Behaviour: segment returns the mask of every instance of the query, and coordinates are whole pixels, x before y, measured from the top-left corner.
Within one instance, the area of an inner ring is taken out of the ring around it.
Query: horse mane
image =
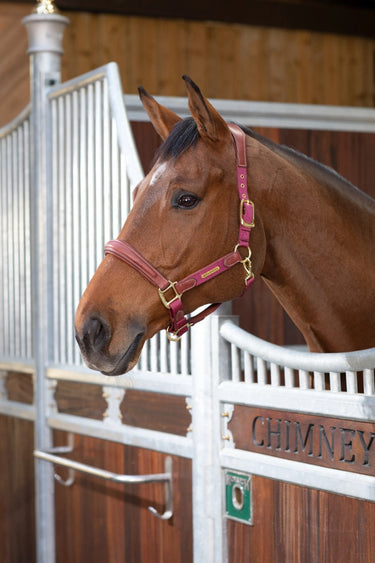
[[[348,180],[342,176],[335,170],[329,166],[325,165],[289,146],[279,144],[246,127],[241,127],[245,133],[253,138],[280,156],[281,156],[297,166],[302,166],[313,176],[323,182],[331,184],[341,184],[341,186],[345,185],[350,188],[362,192]]]
[[[253,138],[272,151],[310,174],[323,184],[334,186],[340,190],[345,189],[360,194],[375,205],[374,200],[364,192],[359,189],[333,169],[290,147],[276,143],[247,127],[240,125],[243,131],[248,135]],[[199,138],[199,134],[197,126],[192,117],[187,117],[178,122],[172,130],[170,134],[157,151],[155,157],[154,162],[159,159],[163,161],[171,159],[175,160],[190,148],[195,146]]]

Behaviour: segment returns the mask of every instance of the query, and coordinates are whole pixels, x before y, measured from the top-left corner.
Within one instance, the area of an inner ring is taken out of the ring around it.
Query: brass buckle
[[[241,199],[240,204],[240,221],[241,225],[247,228],[252,228],[255,226],[254,219],[254,205],[252,201],[248,199],[247,200],[243,199]],[[244,205],[246,204],[252,206],[253,210],[253,220],[251,223],[247,223],[243,218],[244,212]]]
[[[177,299],[181,300],[181,294],[178,293],[175,286],[176,286],[177,282],[173,282],[169,281],[169,283],[168,287],[163,290],[159,288],[158,289],[159,295],[162,302],[167,309],[170,309],[170,304]],[[175,295],[169,300],[166,298],[165,293],[170,290],[171,289],[173,290]]]

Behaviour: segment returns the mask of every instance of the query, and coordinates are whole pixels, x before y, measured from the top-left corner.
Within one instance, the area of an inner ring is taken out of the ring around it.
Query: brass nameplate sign
[[[255,408],[236,405],[228,428],[232,433],[236,448],[312,464],[371,475],[375,475],[375,423],[371,423],[315,416],[289,412]]]

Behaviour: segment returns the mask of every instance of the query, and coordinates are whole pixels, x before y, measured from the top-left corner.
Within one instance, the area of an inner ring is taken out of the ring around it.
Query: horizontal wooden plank
[[[170,396],[157,393],[147,393],[135,390],[127,390],[120,408],[123,417],[122,422],[127,425],[171,433],[182,436],[186,436],[187,430],[191,423],[191,417],[186,407],[186,400],[182,397]]]

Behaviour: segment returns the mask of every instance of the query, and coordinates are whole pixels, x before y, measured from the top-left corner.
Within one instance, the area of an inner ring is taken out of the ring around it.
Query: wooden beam
[[[362,0],[355,3],[347,0],[338,0],[333,4],[325,0],[315,0],[315,2],[304,0],[286,2],[278,0],[254,0],[245,3],[241,0],[232,0],[228,8],[228,3],[219,3],[215,0],[191,0],[187,2],[176,2],[172,3],[167,0],[161,0],[157,3],[153,0],[137,0],[137,2],[127,2],[123,0],[55,0],[57,7],[62,11],[84,11],[94,13],[109,13],[149,17],[178,18],[190,20],[209,20],[288,29],[303,29],[321,32],[326,32],[367,37],[375,37],[375,2],[371,0]],[[35,0],[26,0],[29,4],[35,4]],[[25,2],[25,0],[12,0],[15,2]]]

